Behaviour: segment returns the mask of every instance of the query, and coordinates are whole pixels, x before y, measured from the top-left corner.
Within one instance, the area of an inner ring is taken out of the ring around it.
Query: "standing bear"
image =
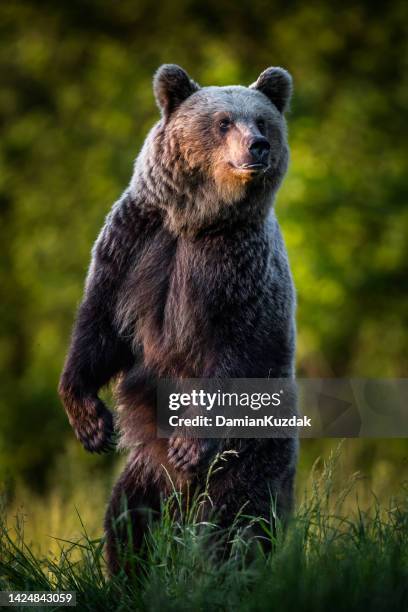
[[[210,480],[210,494],[219,524],[227,528],[244,505],[246,514],[270,519],[271,497],[275,497],[278,516],[284,517],[292,507],[298,441],[292,438],[219,440],[189,439],[175,435],[169,440],[156,437],[156,381],[161,378],[285,378],[294,376],[295,329],[295,295],[285,248],[273,207],[274,198],[287,169],[289,152],[284,114],[292,92],[291,76],[281,68],[267,68],[251,86],[201,87],[178,65],[163,65],[154,76],[154,92],[162,117],[151,129],[137,158],[129,187],[114,205],[93,248],[92,259],[59,388],[72,427],[85,448],[94,453],[108,450],[113,444],[113,417],[97,394],[113,377],[117,379],[118,428],[121,447],[130,450],[127,465],[115,485],[105,519],[108,565],[112,574],[120,569],[121,551],[130,544],[135,550],[141,548],[151,512],[159,514],[161,502],[173,489],[170,479],[182,490],[193,485],[196,491],[205,486],[206,470],[218,452],[228,447],[237,451]],[[128,542],[129,530],[117,520],[125,503],[131,522],[132,542]]]

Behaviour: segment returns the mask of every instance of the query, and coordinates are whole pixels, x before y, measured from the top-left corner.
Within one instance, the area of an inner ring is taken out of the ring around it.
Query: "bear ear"
[[[259,90],[268,97],[271,102],[275,105],[279,112],[284,113],[288,108],[292,93],[292,77],[287,71],[279,67],[269,67],[261,73],[256,82],[250,85],[250,88]]]
[[[199,85],[191,79],[187,73],[180,67],[174,64],[164,64],[159,68],[154,76],[153,83],[153,89],[157,103],[164,117],[168,118],[175,109],[186,99],[193,93],[200,89]]]

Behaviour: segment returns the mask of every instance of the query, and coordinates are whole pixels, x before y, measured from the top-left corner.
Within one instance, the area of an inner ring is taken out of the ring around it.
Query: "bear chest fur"
[[[136,353],[142,352],[144,364],[161,376],[195,377],[205,375],[210,369],[223,337],[240,336],[248,342],[258,326],[262,326],[262,312],[270,292],[268,282],[270,273],[269,243],[264,235],[243,233],[238,236],[214,236],[191,240],[183,237],[174,237],[162,227],[149,242],[132,265],[119,297],[116,318],[124,334],[131,338]]]

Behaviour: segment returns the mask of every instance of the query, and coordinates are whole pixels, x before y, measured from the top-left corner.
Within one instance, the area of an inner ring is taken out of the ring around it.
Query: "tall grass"
[[[272,552],[266,553],[251,537],[245,537],[243,518],[238,516],[234,531],[221,533],[214,524],[199,522],[199,508],[202,498],[193,499],[187,512],[175,519],[172,508],[181,501],[177,492],[164,504],[161,521],[151,527],[143,558],[133,557],[136,574],[130,579],[123,573],[114,579],[108,580],[103,552],[103,540],[90,537],[82,523],[82,537],[72,542],[60,541],[58,554],[39,555],[25,542],[24,527],[19,519],[11,526],[3,519],[0,529],[0,588],[4,590],[47,590],[56,589],[76,591],[79,609],[92,611],[169,610],[240,610],[247,611],[270,610],[310,610],[316,611],[341,610],[408,610],[408,494],[403,488],[398,499],[390,499],[388,505],[381,505],[373,495],[371,507],[362,511],[356,498],[354,515],[349,513],[349,498],[355,496],[358,474],[351,477],[346,488],[337,491],[334,486],[338,453],[334,453],[327,461],[315,466],[311,475],[311,485],[285,531],[275,519],[271,507],[271,521],[264,524],[264,537],[270,540]],[[222,545],[227,539],[229,543],[227,555]]]

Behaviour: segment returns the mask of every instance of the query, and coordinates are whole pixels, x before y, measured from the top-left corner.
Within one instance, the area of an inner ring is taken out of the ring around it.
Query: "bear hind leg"
[[[145,536],[152,521],[160,515],[160,494],[158,490],[153,484],[142,486],[133,467],[128,464],[123,471],[113,489],[110,501],[106,512],[104,524],[106,539],[106,552],[108,568],[110,575],[118,574],[122,569],[129,575],[139,570],[134,567],[135,553],[142,553]]]

